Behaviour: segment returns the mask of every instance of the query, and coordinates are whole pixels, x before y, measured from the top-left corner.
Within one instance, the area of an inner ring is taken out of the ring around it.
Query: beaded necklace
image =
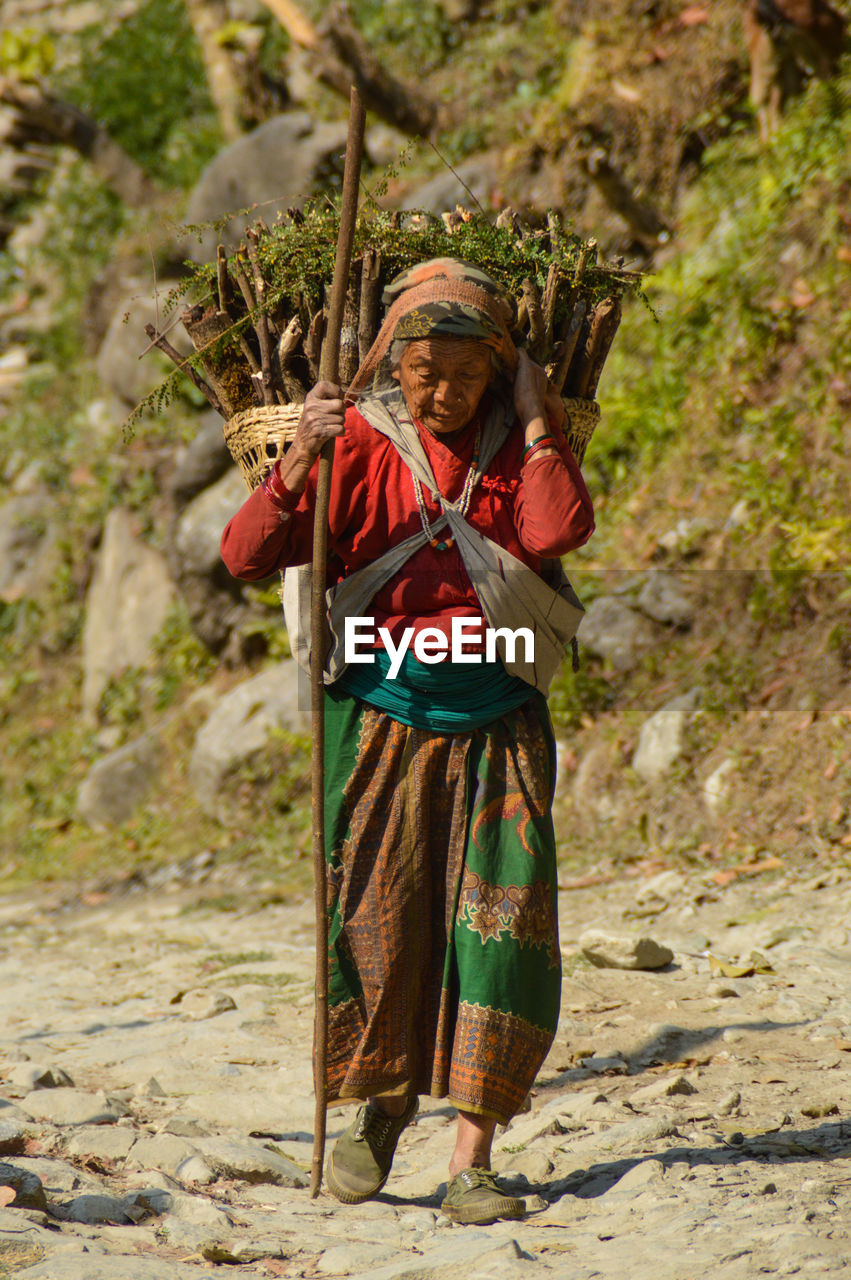
[[[439,551],[447,551],[454,546],[456,540],[452,537],[442,540],[434,535],[427,513],[421,483],[415,474],[411,471],[415,497],[422,526],[431,547]],[[481,436],[481,427],[478,426],[474,442],[472,460],[459,499],[454,506],[461,516],[465,516],[472,496],[479,459]],[[435,491],[432,495],[443,511],[443,495]]]

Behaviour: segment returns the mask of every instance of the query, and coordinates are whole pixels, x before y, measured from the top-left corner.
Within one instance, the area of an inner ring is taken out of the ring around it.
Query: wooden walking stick
[[[313,543],[311,619],[311,699],[313,744],[312,765],[312,792],[314,891],[316,949],[314,1056],[315,1123],[310,1195],[315,1199],[321,1187],[326,1132],[328,1015],[328,956],[327,879],[325,855],[324,771],[324,669],[327,640],[326,591],[326,567],[330,489],[334,450],[333,438],[324,445],[319,460]],[[356,87],[351,86],[350,111],[339,229],[333,280],[326,331],[320,358],[319,380],[338,381],[341,329],[351,261],[357,209],[366,112]]]

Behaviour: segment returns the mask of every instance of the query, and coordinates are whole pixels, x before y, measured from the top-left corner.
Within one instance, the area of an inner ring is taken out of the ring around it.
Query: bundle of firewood
[[[622,295],[638,290],[640,277],[618,265],[599,264],[595,244],[565,233],[552,214],[545,229],[533,230],[508,209],[495,220],[460,209],[442,216],[376,212],[359,218],[340,344],[340,383],[347,387],[376,338],[381,319],[381,294],[386,284],[404,269],[431,257],[452,256],[478,265],[500,283],[517,304],[513,341],[546,368],[551,381],[569,403],[591,402],[620,321]],[[301,404],[318,376],[326,312],[326,289],[332,277],[338,218],[334,209],[316,206],[303,213],[295,210],[270,229],[262,220],[246,228],[244,242],[229,256],[220,245],[215,266],[200,267],[190,283],[199,298],[179,316],[195,350],[191,357],[182,357],[153,325],[145,327],[152,344],[167,353],[229,424],[252,409]],[[281,430],[291,433],[294,413],[265,415],[265,420],[280,427],[268,450],[261,448],[259,469],[281,449]],[[263,413],[249,414],[262,431]]]

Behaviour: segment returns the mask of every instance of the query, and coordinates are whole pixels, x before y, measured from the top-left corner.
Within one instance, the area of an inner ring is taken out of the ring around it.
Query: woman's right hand
[[[313,462],[327,442],[344,433],[345,404],[340,386],[324,381],[316,384],[306,397],[296,433],[288,454],[300,460]]]
[[[291,493],[300,494],[304,492],[308,476],[317,457],[326,443],[344,433],[345,404],[340,386],[324,381],[318,383],[306,396],[301,416],[294,439],[281,461],[279,474],[282,482]]]

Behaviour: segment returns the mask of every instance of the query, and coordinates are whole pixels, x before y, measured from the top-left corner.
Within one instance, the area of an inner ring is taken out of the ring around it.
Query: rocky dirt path
[[[498,1134],[497,1168],[529,1199],[528,1219],[484,1228],[453,1227],[438,1211],[453,1127],[450,1108],[431,1100],[404,1136],[385,1195],[359,1208],[307,1197],[312,1111],[310,1068],[312,942],[310,904],[218,911],[187,904],[185,893],[125,894],[86,908],[51,897],[0,900],[0,1275],[47,1280],[200,1280],[207,1277],[342,1276],[428,1280],[545,1276],[642,1280],[727,1280],[766,1275],[851,1275],[851,947],[847,867],[717,883],[672,872],[561,893],[565,980],[562,1025],[527,1112]],[[615,933],[647,934],[674,949],[674,963],[654,972],[591,967],[577,941],[592,924]],[[330,1142],[348,1121],[346,1110],[329,1116]]]

